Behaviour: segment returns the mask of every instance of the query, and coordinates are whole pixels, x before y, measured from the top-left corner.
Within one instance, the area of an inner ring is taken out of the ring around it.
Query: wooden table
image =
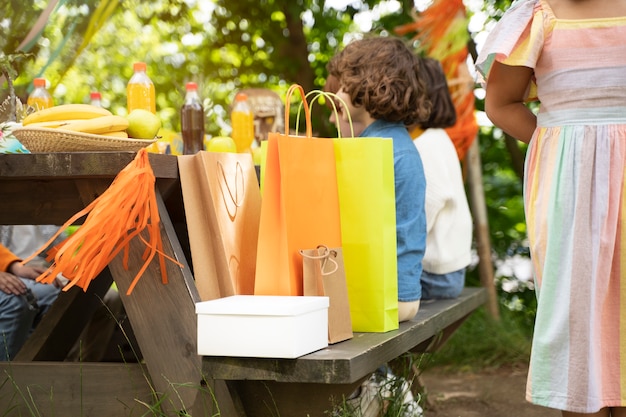
[[[13,362],[0,363],[4,375],[0,389],[0,410],[15,409],[8,416],[33,414],[26,405],[35,404],[40,415],[87,416],[93,417],[145,415],[149,407],[158,403],[166,415],[176,416],[182,410],[193,416],[217,415],[246,417],[275,415],[267,405],[273,401],[282,416],[299,416],[304,409],[312,416],[325,416],[329,394],[348,393],[382,363],[392,360],[407,351],[435,346],[453,332],[467,316],[485,301],[485,289],[466,289],[460,299],[424,304],[415,318],[401,325],[397,331],[380,334],[357,333],[354,338],[298,359],[218,358],[197,356],[195,302],[200,300],[187,259],[190,259],[176,156],[150,154],[150,162],[155,174],[164,252],[182,264],[182,268],[171,262],[165,262],[170,283],[163,286],[157,260],[152,262],[129,297],[125,293],[142,262],[144,245],[137,240],[131,242],[129,272],[123,268],[120,254],[91,285],[86,293],[76,287],[61,294]],[[116,176],[136,155],[131,152],[76,153],[0,155],[0,218],[3,224],[62,224],[105,191]],[[117,284],[124,306],[143,357],[141,363],[80,363],[63,361],[102,297],[113,281]]]
[[[166,262],[169,283],[163,286],[157,260],[153,261],[129,297],[126,293],[132,279],[143,263],[141,256],[145,247],[136,239],[131,243],[130,270],[126,272],[119,255],[85,292],[78,288],[62,293],[13,362],[1,364],[6,379],[11,383],[1,386],[0,409],[8,409],[7,401],[14,397],[33,395],[44,404],[53,401],[54,415],[126,416],[133,410],[147,410],[138,400],[153,404],[155,392],[163,401],[163,408],[173,413],[177,410],[205,410],[212,407],[210,396],[205,395],[208,382],[202,380],[201,359],[197,352],[195,303],[199,298],[181,241],[185,242],[184,212],[178,177],[176,156],[151,154],[150,162],[157,179],[157,191],[164,251],[182,264],[182,268],[171,262]],[[62,224],[106,190],[119,171],[135,158],[135,152],[103,152],[97,153],[0,154],[0,217],[2,224]],[[143,357],[143,363],[114,364],[62,362],[96,307],[112,281],[116,283]],[[213,386],[219,392],[222,388]]]

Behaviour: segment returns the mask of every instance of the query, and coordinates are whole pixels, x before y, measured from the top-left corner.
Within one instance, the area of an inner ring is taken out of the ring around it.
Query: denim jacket
[[[405,302],[419,300],[421,296],[421,287],[420,280],[422,272],[422,260],[425,252],[427,228],[425,210],[425,201],[426,181],[420,156],[404,124],[400,122],[390,122],[383,120],[376,120],[361,133],[359,137],[373,137],[392,138],[393,142],[396,210],[397,254],[398,289],[398,301]]]

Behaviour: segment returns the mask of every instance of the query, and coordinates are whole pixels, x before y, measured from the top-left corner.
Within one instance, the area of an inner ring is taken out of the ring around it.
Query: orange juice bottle
[[[102,101],[101,103],[102,98],[101,93],[97,91],[94,91],[90,93],[90,101],[91,105],[98,107],[102,107]]]
[[[156,114],[155,88],[153,83],[146,73],[146,64],[143,62],[137,62],[133,64],[134,73],[127,85],[127,109],[128,113],[137,108],[144,109]]]
[[[46,80],[43,78],[35,78],[33,81],[34,89],[29,96],[27,100],[27,105],[39,110],[51,107],[54,105],[52,97],[46,88]]]
[[[235,97],[235,102],[231,114],[232,137],[237,147],[237,152],[249,152],[254,139],[254,115],[252,109],[249,104],[245,93],[237,93]]]

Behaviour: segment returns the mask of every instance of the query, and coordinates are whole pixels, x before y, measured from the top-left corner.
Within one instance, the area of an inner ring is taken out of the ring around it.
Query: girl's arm
[[[529,143],[536,127],[537,122],[536,115],[523,103],[533,72],[531,68],[520,66],[509,66],[495,61],[487,81],[486,88],[485,108],[487,115],[492,122],[513,137],[525,143]]]

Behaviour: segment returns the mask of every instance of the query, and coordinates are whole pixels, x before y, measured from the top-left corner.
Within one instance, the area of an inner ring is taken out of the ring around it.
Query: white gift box
[[[218,299],[196,303],[198,338],[198,354],[210,356],[268,357],[273,358],[296,358],[328,346],[328,314],[329,298],[320,296],[282,296],[236,295]]]

